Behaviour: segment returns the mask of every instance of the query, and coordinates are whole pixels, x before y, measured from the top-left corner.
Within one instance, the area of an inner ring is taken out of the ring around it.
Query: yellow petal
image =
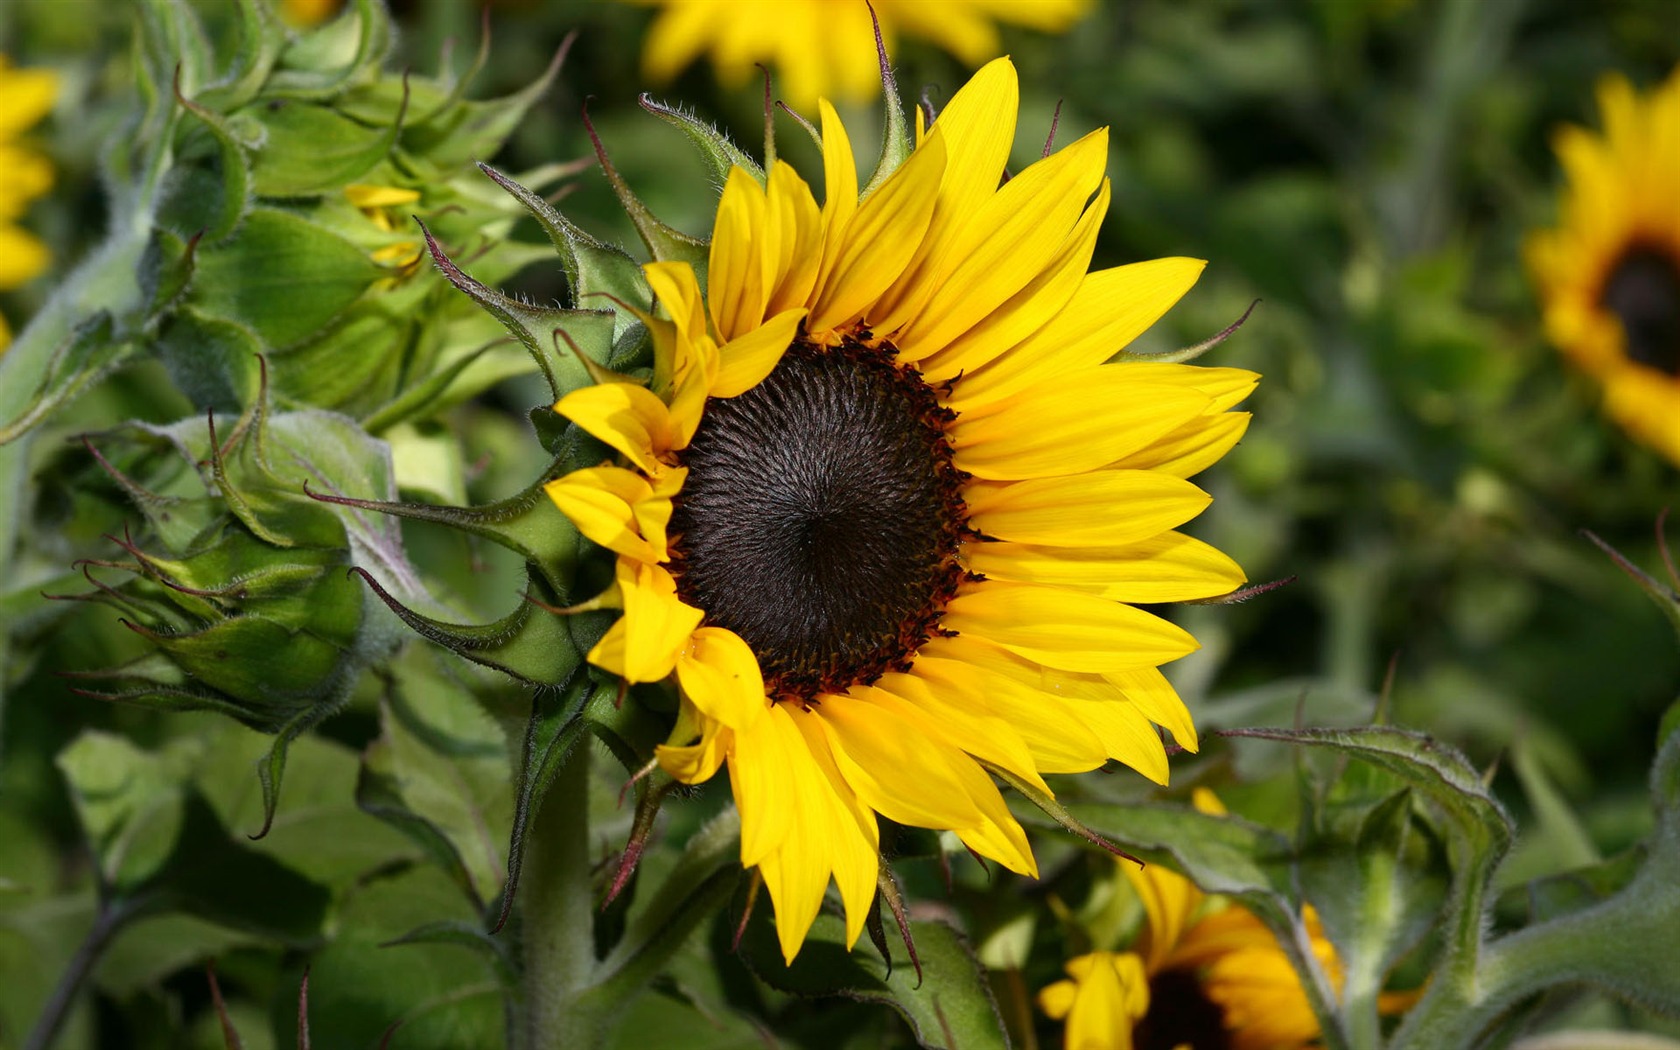
[[[745,731],[753,728],[769,705],[758,661],[748,644],[732,631],[717,627],[702,627],[693,631],[676,662],[679,683],[684,693],[704,715],[736,730]]]
[[[1019,102],[1017,74],[1007,58],[998,58],[981,68],[953,97],[939,114],[937,124],[946,146],[945,172],[928,233],[911,264],[891,289],[883,294],[877,316],[870,317],[878,335],[891,335],[911,320],[960,261],[949,249],[953,241],[962,235],[983,203],[996,192],[1012,145]],[[929,136],[919,136],[918,148],[924,148]]]
[[[768,212],[778,231],[776,243],[778,281],[766,308],[772,314],[808,305],[821,263],[822,225],[821,213],[808,186],[786,162],[778,160],[768,175]]]
[[[733,731],[712,720],[699,716],[691,704],[684,703],[668,743],[655,746],[655,754],[661,768],[678,781],[689,784],[699,784],[711,778],[724,761],[733,740]],[[699,739],[692,743],[674,743],[694,739],[698,733]]]
[[[643,272],[658,303],[664,307],[681,337],[693,344],[708,337],[705,311],[697,279],[690,265],[685,262],[652,262],[644,265]]]
[[[1085,279],[1098,234],[1110,200],[1110,181],[1104,178],[1095,201],[1083,213],[1055,256],[1045,265],[1043,272],[1007,301],[917,366],[930,384],[942,383],[982,366],[1054,320],[1067,305]]]
[[[33,68],[19,70],[0,68],[0,141],[10,140],[40,121],[52,110],[58,90],[58,76],[53,70]]]
[[[18,227],[0,224],[0,290],[18,287],[44,272],[50,264],[50,253],[44,243],[28,232]]]
[[[1134,1025],[1146,1014],[1150,1002],[1147,978],[1137,955],[1100,952],[1084,958],[1089,960],[1067,1014],[1064,1045],[1068,1050],[1132,1050]]]
[[[1247,398],[1261,379],[1258,373],[1243,369],[1163,362],[1129,361],[1124,364],[1137,383],[1175,385],[1197,390],[1213,400],[1209,411],[1222,412]]]
[[[587,655],[590,662],[634,683],[660,681],[672,673],[679,655],[703,617],[703,612],[679,601],[671,574],[661,568],[620,558],[615,573],[624,612]]]
[[[579,427],[624,455],[647,475],[658,475],[667,468],[658,458],[677,447],[670,412],[664,402],[644,387],[630,383],[608,382],[580,388],[565,395],[553,408],[557,413],[575,422]]]
[[[825,197],[822,210],[824,237],[821,268],[819,272],[818,287],[822,282],[821,274],[832,273],[846,242],[847,230],[858,207],[857,174],[855,160],[845,128],[833,107],[826,99],[819,102],[825,182]]]
[[[1207,468],[1224,456],[1244,436],[1252,415],[1245,412],[1226,412],[1193,420],[1155,440],[1146,446],[1113,462],[1111,466],[1117,469],[1145,469],[1180,477],[1190,477]]]
[[[729,341],[753,330],[763,318],[777,255],[765,250],[764,240],[768,221],[766,193],[755,178],[743,168],[735,167],[730,170],[718,207],[713,230],[707,275],[709,300],[712,318],[720,340]]]
[[[1123,365],[1109,365],[1061,376],[1025,389],[1008,401],[961,414],[949,429],[957,466],[984,479],[1005,480],[1077,474],[1107,464],[1142,449],[1203,413],[1211,402],[1202,393],[1168,386],[1154,386],[1130,382]]]
[[[352,184],[345,187],[343,192],[351,204],[358,209],[371,209],[402,206],[415,203],[422,198],[418,190],[382,185]]]
[[[1073,588],[1116,601],[1149,604],[1194,600],[1227,594],[1242,586],[1247,580],[1238,564],[1211,545],[1176,532],[1166,532],[1129,545],[1114,547],[1055,547],[1006,542],[964,544],[960,556],[969,571],[988,577]]]
[[[1102,766],[1107,756],[1097,736],[1082,722],[1069,717],[1057,707],[1057,700],[1023,683],[972,664],[923,655],[916,660],[912,673],[959,697],[957,707],[970,698],[984,701],[988,709],[1018,736],[1029,755],[1030,768],[1046,773],[1084,772]],[[1033,780],[1040,783],[1035,772]]]
[[[1156,973],[1166,966],[1179,944],[1180,939],[1204,899],[1200,891],[1184,877],[1159,864],[1139,866],[1121,861],[1120,866],[1144,908],[1146,920],[1142,943],[1142,950],[1149,972]]]
[[[1198,736],[1188,709],[1171,684],[1157,668],[1141,668],[1129,671],[1111,673],[1105,677],[1122,690],[1126,697],[1145,717],[1171,732],[1176,742],[1190,752],[1199,751]]]
[[[1060,588],[992,581],[967,584],[948,605],[941,626],[961,633],[968,632],[1049,667],[1080,672],[1104,673],[1159,665],[1191,653],[1199,647],[1190,635],[1177,626],[1135,608]]]
[[[886,288],[899,277],[925,235],[937,197],[937,189],[946,163],[943,136],[936,133],[923,149],[919,149],[861,206],[845,227],[844,237],[821,276],[809,326],[813,332],[825,332],[866,312]]]
[[[971,525],[984,535],[996,539],[1061,547],[1120,546],[1153,537],[1195,517],[1211,502],[1211,496],[1187,481],[1152,471],[1105,470],[1071,477],[1042,478],[1006,483],[971,482],[963,491]]]
[[[836,764],[848,784],[865,804],[888,818],[907,825],[935,829],[953,830],[980,825],[983,818],[967,795],[952,763],[971,761],[953,749],[928,740],[898,710],[867,687],[857,687],[845,696],[825,696],[813,707],[828,733]]]
[[[1195,284],[1206,264],[1202,259],[1162,258],[1087,274],[1069,303],[1054,320],[999,357],[957,381],[948,402],[960,412],[968,407],[1001,399],[1035,383],[1104,363],[1149,328]]]
[[[546,484],[543,488],[552,501],[590,540],[624,556],[649,563],[664,562],[668,557],[666,529],[672,512],[670,496],[657,496],[648,481],[637,473],[616,466],[580,469]],[[672,468],[672,474],[687,472]]]
[[[735,397],[758,385],[773,370],[793,341],[805,312],[802,307],[783,311],[759,327],[726,344],[719,349],[720,367],[710,389],[710,396],[722,398]]]
[[[803,744],[788,745],[795,737],[768,712],[770,706],[761,696],[760,705],[764,715],[754,721],[751,728],[735,731],[728,765],[731,788],[741,820],[741,862],[744,867],[756,866],[787,843],[794,821],[804,817],[786,802],[790,798],[804,798],[798,793],[807,787],[808,776],[801,774],[805,760]]]
[[[775,907],[778,936],[785,960],[792,963],[821,904],[831,873],[837,882],[846,910],[848,945],[856,941],[874,895],[879,859],[874,815],[862,809],[834,765],[822,726],[807,712],[788,712],[786,704],[775,704],[764,721],[763,748],[776,748],[786,759],[792,785],[773,798],[746,800],[747,805],[763,804],[799,808],[780,847],[767,854],[758,864]],[[738,750],[732,761],[753,762],[763,759],[762,752]]]
[[[1123,763],[1157,784],[1167,785],[1169,777],[1168,759],[1160,735],[1148,718],[1132,703],[1122,700],[1102,702],[1068,700],[1060,702],[1062,709],[1090,729],[1099,738],[1104,756]]]
[[[982,205],[949,250],[961,260],[894,341],[902,360],[917,361],[944,347],[1006,302],[1046,268],[1083,212],[1088,198],[1100,186],[1107,156],[1107,130],[1101,129],[1019,173]]]
[[[908,674],[890,673],[882,676],[875,685],[924,710],[940,727],[941,734],[965,752],[1007,770],[1049,794],[1054,794],[1039,775],[1032,753],[1010,722],[996,713],[987,699],[992,695],[988,678],[966,665],[944,660],[925,661],[919,658]]]

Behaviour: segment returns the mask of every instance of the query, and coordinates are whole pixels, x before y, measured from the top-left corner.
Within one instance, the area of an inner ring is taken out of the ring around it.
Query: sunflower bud
[[[109,159],[121,187],[113,203],[112,241],[82,279],[91,293],[54,318],[69,330],[40,333],[42,360],[75,361],[77,368],[49,372],[25,412],[0,421],[0,442],[15,437],[90,380],[135,355],[155,355],[198,408],[236,413],[257,395],[257,356],[267,359],[273,391],[282,402],[335,409],[367,422],[375,430],[436,411],[530,365],[491,321],[460,300],[424,259],[416,217],[425,219],[441,243],[473,256],[484,272],[501,281],[532,260],[532,248],[507,238],[520,209],[513,201],[486,191],[470,160],[493,154],[557,74],[565,48],[539,80],[514,95],[490,101],[467,100],[467,84],[488,57],[487,41],[466,77],[398,74],[382,69],[392,32],[383,4],[362,0],[337,19],[301,33],[286,30],[265,4],[240,4],[232,54],[205,47],[174,57],[176,40],[205,38],[189,7],[175,4],[141,4],[137,76],[148,105]],[[524,177],[547,189],[576,166],[555,163]],[[93,317],[83,315],[89,301],[104,308]]]
[[[88,696],[173,710],[213,710],[275,737],[274,751],[260,769],[270,816],[289,740],[343,707],[362,669],[392,651],[390,626],[349,570],[357,562],[378,560],[404,569],[400,545],[382,520],[363,522],[305,493],[318,491],[348,498],[392,494],[388,451],[341,416],[312,410],[269,416],[260,397],[256,408],[236,421],[208,416],[158,428],[135,424],[87,442],[88,449],[146,517],[145,546],[128,534],[111,538],[122,556],[80,563],[94,590],[78,597],[111,605],[121,612],[123,624],[150,644],[145,654],[117,668],[69,674]]]

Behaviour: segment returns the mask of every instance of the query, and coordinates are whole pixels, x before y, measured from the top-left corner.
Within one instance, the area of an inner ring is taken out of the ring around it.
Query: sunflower
[[[1663,85],[1642,99],[1620,75],[1602,80],[1598,92],[1604,135],[1573,126],[1561,129],[1554,144],[1567,176],[1560,228],[1533,233],[1526,246],[1526,258],[1542,299],[1547,337],[1604,387],[1605,411],[1631,434],[1680,465],[1680,190],[1680,72],[1678,68]]]
[[[57,76],[49,70],[12,68],[6,57],[0,54],[0,291],[19,287],[45,271],[50,259],[48,249],[39,239],[16,224],[29,203],[52,188],[53,168],[45,156],[18,141],[25,132],[45,117],[52,108],[57,92]],[[12,333],[0,315],[0,351],[10,343]]]
[[[1132,952],[1095,951],[1069,961],[1064,968],[1069,977],[1042,989],[1038,1004],[1052,1019],[1064,1020],[1066,1050],[1294,1050],[1317,1045],[1321,1027],[1290,961],[1269,929],[1245,907],[1207,896],[1185,878],[1156,864],[1141,868],[1122,861],[1118,864],[1142,904],[1145,923]],[[1302,918],[1312,952],[1338,995],[1344,979],[1341,962],[1310,903],[1302,908]],[[1411,993],[1383,993],[1377,1006],[1384,1015],[1400,1013],[1416,998]],[[1192,794],[1196,809],[1221,816],[1226,810],[1212,792],[1199,788]]]
[[[643,268],[664,317],[647,315],[656,353],[650,386],[613,376],[565,395],[554,409],[616,452],[616,460],[553,480],[546,492],[585,536],[616,554],[615,584],[600,600],[623,609],[587,659],[632,684],[675,678],[683,696],[677,726],[657,760],[675,780],[698,784],[726,763],[742,825],[742,865],[756,867],[773,900],[782,950],[792,960],[834,878],[854,942],[874,895],[879,861],[878,818],[954,833],[973,852],[1036,876],[1034,855],[988,771],[1049,792],[1041,774],[1091,770],[1114,758],[1164,784],[1168,765],[1156,722],[1193,749],[1196,730],[1158,666],[1197,648],[1183,629],[1130,605],[1227,594],[1245,579],[1229,557],[1175,530],[1210,501],[1187,477],[1218,459],[1245,431],[1247,414],[1229,411],[1258,381],[1252,372],[1166,363],[1105,363],[1192,287],[1204,263],[1179,257],[1086,272],[1108,199],[1106,130],[1096,132],[1002,181],[1019,99],[1014,67],[997,59],[956,94],[904,163],[861,198],[848,134],[827,101],[820,104],[825,203],[783,162],[774,162],[764,184],[742,167],[728,175],[713,229],[705,293],[687,263],[657,262]]]
[[[643,57],[644,73],[656,81],[670,81],[708,48],[720,79],[727,86],[740,85],[761,62],[777,71],[784,99],[797,109],[809,110],[823,94],[849,101],[868,101],[880,87],[870,16],[872,7],[889,51],[898,33],[930,41],[974,68],[1003,50],[994,19],[1050,33],[1064,32],[1090,9],[1092,0],[875,0],[868,6],[860,0],[633,0],[662,8],[649,31]]]

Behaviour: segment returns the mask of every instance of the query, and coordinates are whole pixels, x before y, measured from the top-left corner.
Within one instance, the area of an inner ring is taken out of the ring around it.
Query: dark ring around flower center
[[[683,600],[705,611],[707,624],[728,628],[744,639],[756,654],[771,697],[804,699],[871,681],[889,670],[905,669],[921,644],[938,630],[938,619],[963,575],[955,553],[968,528],[960,489],[966,475],[955,467],[944,429],[954,417],[916,372],[896,365],[891,347],[871,348],[850,338],[839,347],[814,346],[800,338],[763,382],[738,397],[708,400],[700,427],[680,459],[689,472],[674,509],[672,567]]]
[[[1624,329],[1626,354],[1632,360],[1670,375],[1680,375],[1680,257],[1673,252],[1648,246],[1636,245],[1626,250],[1610,271],[1600,294],[1601,307],[1618,317]]]
[[[1223,1008],[1209,999],[1195,974],[1189,970],[1172,969],[1156,974],[1150,981],[1150,998],[1147,1014],[1137,1025],[1134,1036],[1136,1050],[1174,1050],[1186,1046],[1194,1050],[1229,1050],[1234,1043],[1225,1026]]]

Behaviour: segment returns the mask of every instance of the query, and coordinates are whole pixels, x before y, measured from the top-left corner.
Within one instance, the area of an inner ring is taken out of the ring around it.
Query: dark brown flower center
[[[1622,255],[1605,281],[1600,298],[1602,307],[1619,318],[1624,329],[1626,354],[1632,360],[1671,375],[1680,375],[1680,258],[1667,250],[1635,245]]]
[[[772,697],[809,699],[902,668],[933,632],[963,573],[954,556],[967,526],[960,488],[965,475],[954,466],[944,427],[954,418],[915,371],[896,366],[891,347],[871,348],[852,340],[831,349],[798,340],[764,382],[736,398],[711,400],[681,464],[690,470],[672,516],[673,568],[683,600],[706,611],[706,623],[731,629],[749,644],[757,656]]]
[[[1234,1045],[1224,1025],[1222,1008],[1208,998],[1193,973],[1185,970],[1170,970],[1157,974],[1150,982],[1150,1001],[1146,1016],[1137,1025],[1134,1036],[1136,1050],[1169,1050],[1186,1045],[1193,1050],[1229,1050]]]

